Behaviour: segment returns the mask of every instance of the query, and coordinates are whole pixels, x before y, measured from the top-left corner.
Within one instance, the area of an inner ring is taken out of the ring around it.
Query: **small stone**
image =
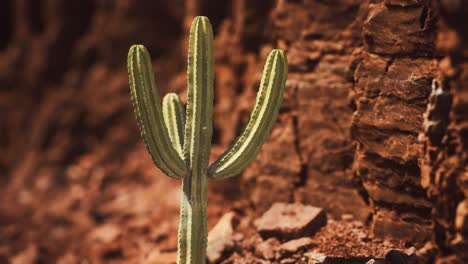
[[[121,228],[114,224],[106,224],[101,226],[100,226],[95,229],[90,233],[90,237],[92,240],[107,244],[115,240],[121,233]]]
[[[342,220],[346,221],[350,221],[354,220],[354,216],[351,214],[342,214],[341,217]]]
[[[177,256],[177,252],[166,252],[152,251],[143,262],[145,264],[176,264]]]
[[[275,254],[277,250],[280,245],[280,242],[275,238],[270,238],[258,244],[255,248],[255,254],[260,257],[271,260],[275,258]]]
[[[416,253],[421,263],[429,263],[431,259],[433,259],[435,256],[439,251],[438,247],[437,246],[433,241],[430,241],[426,243],[422,248],[418,249]]]
[[[462,234],[458,233],[455,236],[449,243],[450,248],[460,257],[468,259],[468,254],[466,250],[468,247],[468,240]]]
[[[38,250],[36,245],[30,244],[32,245],[28,245],[26,249],[20,253],[16,255],[11,258],[11,264],[33,264],[37,262],[38,254]]]
[[[458,232],[468,232],[468,199],[463,201],[457,206],[455,221],[455,226]]]
[[[72,253],[66,253],[66,254],[62,256],[58,259],[56,263],[59,264],[64,264],[79,263],[79,261],[77,257]]]
[[[323,209],[307,205],[297,204],[276,203],[258,219],[254,223],[259,233],[263,238],[276,237],[283,240],[293,239],[312,235],[319,229],[327,223],[326,215]]]
[[[310,253],[306,253],[305,256],[308,260],[308,263],[311,264],[319,264],[325,262],[326,258],[327,259],[326,255],[325,255],[321,253],[313,252],[308,252]]]
[[[292,264],[297,262],[297,260],[293,258],[288,258],[281,260],[280,263],[283,264]]]
[[[416,255],[417,251],[418,250],[414,247],[411,247],[407,249],[406,248],[405,252],[408,256],[415,255]]]
[[[207,258],[210,263],[214,263],[220,260],[223,255],[223,253],[230,249],[234,246],[234,227],[236,220],[237,222],[234,212],[229,212],[224,215],[208,234],[207,251]]]
[[[294,253],[312,246],[313,242],[311,238],[307,237],[291,240],[283,244],[279,247],[280,252],[283,253]]]
[[[364,224],[360,221],[352,221],[352,223],[353,227],[358,228],[363,228]]]
[[[367,237],[368,239],[368,235],[364,232],[361,230],[357,230],[355,233],[358,238],[362,241],[364,241]]]
[[[235,233],[233,236],[233,240],[236,241],[242,241],[244,239],[244,235],[241,233]]]

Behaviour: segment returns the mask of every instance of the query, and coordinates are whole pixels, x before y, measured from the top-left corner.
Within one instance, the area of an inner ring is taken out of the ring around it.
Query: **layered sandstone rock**
[[[194,15],[203,14],[211,18],[215,30],[216,84],[214,153],[227,147],[246,122],[254,101],[263,62],[270,49],[277,47],[287,50],[290,71],[284,102],[275,128],[256,161],[238,178],[215,186],[209,196],[218,197],[212,204],[209,220],[212,224],[222,212],[232,209],[225,200],[243,200],[240,207],[257,209],[253,214],[260,215],[275,202],[299,202],[325,208],[332,219],[351,214],[361,221],[369,220],[374,236],[401,239],[419,245],[434,239],[442,263],[466,261],[468,176],[467,169],[468,64],[466,20],[466,1],[370,0],[320,1],[316,0],[222,1],[179,0],[170,2],[152,1],[28,1],[5,1],[0,11],[0,127],[0,188],[3,194],[0,206],[0,234],[9,245],[0,244],[0,262],[7,256],[29,255],[52,263],[56,258],[71,259],[80,252],[97,261],[105,257],[133,257],[136,251],[151,255],[153,239],[160,250],[174,250],[176,226],[160,219],[158,210],[169,210],[172,218],[177,216],[177,184],[160,179],[139,141],[128,93],[125,59],[129,45],[136,42],[147,45],[153,57],[160,93],[185,91],[185,55],[188,26]],[[111,239],[112,249],[87,240],[80,243],[87,232],[93,235],[103,221],[111,221],[126,230]],[[150,221],[134,220],[135,215],[147,219],[151,214],[160,227],[149,232]],[[138,241],[139,249],[118,250],[118,245],[127,245],[128,241]],[[165,192],[168,198],[154,207],[155,192]],[[28,241],[36,241],[40,246],[27,246]],[[148,199],[136,206],[132,202]],[[154,237],[143,241],[145,235]]]

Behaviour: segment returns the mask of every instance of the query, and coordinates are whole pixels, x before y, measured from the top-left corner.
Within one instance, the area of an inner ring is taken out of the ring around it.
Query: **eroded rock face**
[[[437,75],[438,62],[434,55],[433,9],[423,3],[417,2],[386,1],[369,6],[369,12],[363,28],[363,40],[366,48],[354,74],[355,83],[353,91],[357,110],[353,114],[351,132],[357,143],[353,168],[356,176],[360,178],[365,189],[376,210],[373,216],[373,230],[375,235],[399,237],[404,233],[407,239],[420,244],[428,240],[432,232],[430,214],[432,206],[421,183],[421,172],[418,162],[422,154],[422,145],[417,138],[423,127],[423,116],[428,98],[431,92],[432,81]],[[400,18],[395,21],[389,18],[393,16]],[[404,57],[411,53],[411,58]]]
[[[363,26],[363,31],[364,43],[367,50],[372,53],[390,55],[408,55],[412,57],[417,56],[432,55],[435,50],[435,21],[434,10],[421,1],[413,0],[415,1],[377,1],[377,3],[370,4],[370,8],[369,13]]]
[[[324,2],[310,1],[299,4],[293,1],[285,1],[275,7],[272,14],[272,34],[285,42],[283,48],[288,51],[289,73],[285,98],[284,111],[280,114],[285,117],[292,116],[293,140],[295,147],[291,149],[292,157],[298,157],[299,165],[296,172],[281,175],[280,179],[276,180],[283,188],[279,195],[280,201],[295,201],[326,208],[327,212],[338,218],[341,214],[350,213],[354,214],[363,221],[369,216],[370,209],[363,198],[359,195],[359,182],[355,182],[351,170],[355,146],[349,132],[353,110],[349,95],[353,85],[353,72],[359,55],[360,39],[355,37],[360,33],[365,7],[360,5],[359,1],[341,1],[331,5]],[[254,185],[253,193],[265,193],[262,199],[258,199],[262,209],[274,203],[267,189],[261,185]],[[275,160],[267,161],[268,166],[274,166]],[[246,173],[257,168],[254,163]],[[263,178],[261,171],[255,175]],[[283,143],[283,147],[291,147]],[[261,155],[258,159],[263,160]]]
[[[426,99],[430,95],[432,80],[436,74],[436,60],[423,58],[419,59],[394,59],[372,54],[366,54],[355,72],[356,83],[354,87],[357,111],[353,115],[352,133],[358,144],[354,164],[355,173],[360,179],[370,199],[381,208],[374,216],[374,233],[380,236],[387,234],[399,238],[403,226],[407,226],[406,230],[410,231],[413,227],[424,232],[413,233],[412,239],[422,242],[427,240],[431,233],[430,221],[428,217],[431,209],[431,205],[421,184],[420,171],[418,164],[418,159],[421,154],[421,144],[418,140],[418,133],[422,130]],[[421,219],[419,223],[404,221],[398,220],[412,217]],[[392,210],[388,211],[384,210],[390,206],[400,206]]]

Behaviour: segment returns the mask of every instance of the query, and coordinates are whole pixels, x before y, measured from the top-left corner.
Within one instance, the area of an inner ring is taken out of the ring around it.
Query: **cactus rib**
[[[131,91],[131,96],[133,105],[142,137],[155,165],[170,177],[177,178],[185,176],[187,169],[183,161],[180,157],[176,150],[172,145],[166,128],[163,119],[159,96],[156,90],[156,85],[154,79],[150,57],[145,47],[141,45],[135,45],[130,48],[128,58],[128,69]]]
[[[256,156],[269,135],[279,110],[283,98],[284,88],[287,77],[287,60],[284,54],[281,50],[273,50],[270,54],[265,64],[262,78],[259,90],[257,94],[256,103],[245,129],[228,150],[227,150],[210,166],[209,171],[211,178],[218,180],[234,176],[240,173]]]
[[[180,100],[179,96],[174,93],[168,93],[163,99],[163,106],[162,110],[163,112],[164,121],[168,130],[169,136],[174,148],[176,149],[182,159],[184,158],[183,153],[184,132],[185,124],[185,109]]]

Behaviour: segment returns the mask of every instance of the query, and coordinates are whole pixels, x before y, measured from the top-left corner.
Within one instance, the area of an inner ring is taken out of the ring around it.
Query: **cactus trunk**
[[[183,195],[181,207],[179,231],[178,259],[177,264],[200,264],[205,263],[206,256],[207,234],[207,221],[206,217],[207,197],[207,176],[198,172],[191,171],[183,180],[182,186],[183,188]]]
[[[188,60],[188,92],[184,146],[185,161],[189,169],[189,173],[183,180],[183,197],[181,211],[179,238],[179,245],[178,264],[205,263],[207,236],[206,211],[207,171],[211,147],[212,129],[213,101],[213,43],[212,30],[209,20],[205,17],[197,17],[193,22],[190,34]]]

